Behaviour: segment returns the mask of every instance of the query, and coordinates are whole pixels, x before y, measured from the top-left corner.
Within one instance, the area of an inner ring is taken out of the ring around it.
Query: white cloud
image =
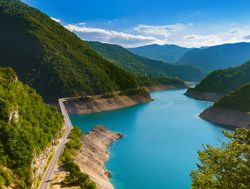
[[[196,34],[192,34],[190,35],[186,35],[182,37],[182,45],[191,47],[204,46],[208,46],[215,45],[223,43],[222,42],[220,37],[216,35],[202,35]]]
[[[122,31],[118,31],[96,27],[90,27],[87,23],[84,22],[76,24],[68,24],[63,26],[71,31],[75,33],[84,40],[106,42],[106,43],[117,44],[126,47],[133,47],[146,45],[151,44],[175,44],[188,47],[193,47],[208,46],[217,45],[225,43],[232,43],[246,41],[250,41],[250,25],[245,25],[243,26],[236,23],[205,25],[190,23],[179,23],[168,25],[146,25],[140,24],[132,28],[128,28]],[[60,19],[51,18],[60,22]]]
[[[121,32],[92,27],[87,27],[86,24],[68,24],[64,26],[64,27],[71,31],[75,33],[80,37],[85,40],[89,40],[98,41],[115,44],[117,44],[128,47],[132,47],[140,45],[144,45],[152,43],[161,43],[158,39],[153,36],[135,35],[123,32]]]
[[[248,35],[243,36],[243,39],[248,40],[250,40],[250,34]]]
[[[54,17],[50,17],[51,19],[59,23],[61,22],[61,19],[55,18]]]
[[[146,35],[151,35],[165,38],[169,36],[175,32],[181,31],[188,27],[188,24],[176,23],[177,24],[169,25],[162,25],[158,26],[148,25],[139,25],[133,29],[139,33]]]

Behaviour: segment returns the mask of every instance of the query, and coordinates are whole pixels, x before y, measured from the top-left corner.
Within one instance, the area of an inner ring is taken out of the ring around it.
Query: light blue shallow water
[[[107,169],[112,172],[112,176],[111,180],[116,189],[186,189],[190,188],[191,182],[190,173],[192,169],[195,169],[198,162],[197,150],[202,148],[202,144],[220,145],[225,139],[222,133],[223,129],[213,124],[200,119],[198,116],[204,109],[212,104],[209,102],[199,101],[183,96],[184,90],[170,90],[151,93],[152,98],[156,100],[150,103],[114,111],[98,113],[90,115],[71,115],[72,124],[79,126],[84,132],[88,131],[97,124],[103,124],[108,128],[114,131],[124,134],[124,138],[111,146],[110,149],[111,156],[106,165]]]

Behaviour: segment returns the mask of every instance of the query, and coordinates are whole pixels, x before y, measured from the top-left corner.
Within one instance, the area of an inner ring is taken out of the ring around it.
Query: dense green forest
[[[227,93],[233,90],[234,90],[242,85],[247,84],[250,80],[250,61],[247,62],[239,66],[230,68],[217,70],[212,72],[197,85],[193,90],[203,92],[208,92]]]
[[[137,87],[137,83],[134,76],[117,67],[97,54],[83,41],[74,34],[52,19],[38,10],[30,7],[18,0],[0,0],[0,52],[0,66],[5,67],[12,67],[17,73],[20,80],[34,88],[47,101],[53,101],[60,97],[89,94],[101,94],[114,91]]]
[[[164,45],[152,44],[153,45],[149,45],[133,48],[129,48],[128,50],[138,55],[152,59],[163,61],[169,63],[174,63],[180,59],[184,54],[190,50],[192,49],[188,48],[187,48],[171,44],[169,46],[168,44]]]
[[[199,189],[204,188],[213,189],[249,189],[250,183],[250,130],[241,128],[231,133],[225,131],[225,135],[230,139],[230,142],[224,144],[220,147],[215,148],[210,145],[205,146],[203,150],[198,152],[200,162],[197,170],[192,171],[192,189]]]
[[[141,76],[160,77],[165,77],[167,76],[177,78],[188,81],[199,81],[206,76],[207,72],[194,66],[190,65],[174,65],[162,62],[162,61],[153,60],[136,55],[130,52],[126,49],[118,45],[114,45],[97,42],[87,42],[91,47],[102,56],[120,67],[127,71]]]
[[[61,166],[69,172],[69,175],[66,176],[62,183],[63,186],[80,186],[81,189],[96,189],[96,184],[92,181],[91,180],[87,174],[81,172],[79,167],[74,161],[73,156],[76,155],[82,146],[80,139],[81,138],[83,134],[80,129],[79,127],[74,127],[71,132],[69,137],[69,141],[67,143],[63,153],[61,157],[60,158],[60,162]]]
[[[246,43],[242,42],[243,43],[238,43],[226,44],[209,47],[207,47],[196,49],[191,50],[184,54],[182,58],[180,60],[175,63],[177,64],[185,64],[198,66],[210,71],[212,71],[218,69],[229,68],[227,67],[237,66],[249,60],[250,60],[250,43]]]
[[[144,76],[137,76],[137,80],[139,84],[139,86],[141,86],[148,87],[157,85],[161,84],[166,85],[172,85],[178,87],[186,87],[185,83],[184,81],[177,78],[169,77],[170,76],[160,77]]]
[[[0,144],[0,189],[4,185],[9,185],[14,182],[18,188],[30,188],[32,181],[32,176],[31,163],[35,152],[37,154],[46,147],[51,144],[52,139],[58,134],[63,122],[62,116],[56,112],[55,108],[45,104],[42,99],[43,98],[27,85],[25,85],[17,79],[15,72],[9,68],[0,68]]]
[[[223,107],[228,108],[243,110],[243,111],[250,112],[250,83],[249,83],[245,85],[244,85],[229,93],[224,96],[218,101],[215,104],[215,106]]]

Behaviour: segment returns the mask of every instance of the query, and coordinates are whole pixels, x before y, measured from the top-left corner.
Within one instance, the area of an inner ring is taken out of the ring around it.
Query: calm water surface
[[[116,189],[186,189],[190,188],[191,182],[190,173],[192,169],[195,169],[198,162],[197,150],[202,148],[202,144],[220,145],[225,139],[222,133],[223,129],[213,124],[200,119],[197,115],[212,104],[209,102],[199,101],[183,96],[184,90],[169,90],[167,91],[154,92],[150,94],[155,101],[150,103],[114,111],[98,113],[90,115],[71,115],[72,124],[79,126],[85,133],[98,124],[103,124],[108,128],[114,131],[124,134],[124,138],[114,143],[110,148],[111,157],[106,166],[109,171],[113,173],[111,180]]]

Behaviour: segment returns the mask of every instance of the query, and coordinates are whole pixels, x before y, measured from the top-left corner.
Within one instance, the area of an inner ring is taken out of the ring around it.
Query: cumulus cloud
[[[180,23],[175,23],[177,24],[169,25],[162,25],[158,26],[148,25],[138,25],[138,26],[134,28],[134,30],[142,34],[147,35],[151,35],[156,36],[163,37],[165,38],[169,36],[175,32],[181,31],[185,29],[188,25]]]
[[[199,46],[209,46],[214,45],[221,44],[221,41],[222,42],[220,37],[216,35],[202,35],[196,34],[192,34],[190,35],[186,35],[182,37],[183,41],[182,39],[183,42],[182,42],[184,46],[189,46],[194,47],[198,45]]]
[[[144,45],[152,43],[161,43],[158,39],[153,36],[135,35],[123,32],[121,32],[92,27],[87,27],[86,24],[68,24],[64,26],[64,27],[71,31],[75,33],[80,37],[85,40],[99,41],[108,43],[117,44],[128,47],[132,47],[140,45]]]
[[[245,25],[243,26],[235,24],[221,25],[205,25],[190,23],[179,23],[167,25],[149,25],[139,24],[133,28],[129,28],[126,30],[118,31],[96,27],[90,27],[86,22],[82,22],[77,24],[67,24],[63,26],[73,32],[77,34],[80,38],[84,40],[106,42],[106,43],[117,44],[126,47],[134,47],[146,45],[151,44],[175,44],[188,47],[193,47],[208,46],[217,45],[225,43],[232,43],[246,41],[250,41],[250,37],[249,33],[250,29],[250,25]],[[51,18],[59,22],[61,22],[61,19]]]

